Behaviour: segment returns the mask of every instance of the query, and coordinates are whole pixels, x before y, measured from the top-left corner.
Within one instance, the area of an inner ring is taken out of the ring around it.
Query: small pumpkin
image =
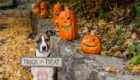
[[[48,18],[48,12],[46,10],[42,10],[40,14],[40,17],[45,19]]]
[[[47,12],[49,12],[48,4],[47,3],[43,1],[44,2],[40,3],[40,9],[41,11],[45,9],[46,9]]]
[[[34,14],[37,14],[35,15],[40,14],[40,10],[41,9],[37,8],[34,10]]]
[[[99,54],[101,52],[102,46],[101,39],[96,35],[87,35],[82,39],[81,44],[81,48],[82,52],[90,54]]]
[[[54,5],[53,12],[53,17],[55,21],[56,18],[60,18],[59,17],[60,12],[64,10],[64,6],[61,4],[59,4],[59,1],[58,3]]]
[[[39,8],[40,8],[40,3],[36,3],[34,7],[34,9]]]
[[[62,40],[75,40],[76,39],[78,34],[78,30],[76,16],[74,12],[75,11],[70,10],[67,8],[66,7],[66,11],[62,11],[59,16],[59,35]]]
[[[57,18],[56,20],[55,18],[54,24],[56,28],[59,28],[59,18]]]

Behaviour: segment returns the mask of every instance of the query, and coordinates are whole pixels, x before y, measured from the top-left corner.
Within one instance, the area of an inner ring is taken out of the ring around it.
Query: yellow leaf
[[[135,73],[140,71],[140,67],[136,66],[135,65],[131,72]]]
[[[0,67],[0,72],[3,72],[4,71],[3,67]]]
[[[102,50],[100,54],[102,55],[105,55],[105,52],[103,51]]]
[[[132,35],[132,39],[136,39],[136,34],[135,31]]]
[[[123,46],[125,46],[133,40],[131,39],[127,39],[124,44]]]
[[[111,66],[106,69],[104,70],[109,71],[113,71],[118,72],[120,71],[113,66]]]
[[[101,26],[108,24],[103,20],[99,20],[99,24],[98,22],[99,26],[103,27]]]
[[[117,9],[117,2],[115,6],[114,5],[114,10]]]
[[[83,31],[82,29],[82,33],[87,33],[88,32],[88,28],[86,27],[85,26]]]
[[[0,74],[0,78],[3,78],[4,76],[4,74]]]
[[[127,65],[126,67],[129,69],[133,69],[134,66],[132,62],[131,64]]]
[[[125,11],[125,9],[121,9],[121,12],[124,13]]]
[[[9,77],[10,75],[10,73],[8,72],[6,72],[5,77]]]

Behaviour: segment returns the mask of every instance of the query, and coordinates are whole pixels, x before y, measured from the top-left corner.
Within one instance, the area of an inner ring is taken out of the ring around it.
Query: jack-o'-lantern
[[[54,23],[55,27],[59,28],[59,18],[55,19]]]
[[[40,9],[38,8],[37,7],[34,11],[34,15],[35,13],[36,15],[40,13]]]
[[[94,35],[87,35],[82,39],[81,44],[81,49],[84,53],[95,54],[99,54],[101,52],[102,46],[101,40],[98,36]]]
[[[42,10],[40,14],[40,17],[45,19],[48,18],[48,12],[46,10]]]
[[[47,3],[43,1],[44,2],[40,3],[40,9],[41,11],[45,9],[46,9],[47,12],[49,12],[48,4]]]
[[[66,11],[62,11],[59,16],[59,35],[62,40],[75,40],[76,39],[78,34],[78,30],[76,16],[74,12],[75,11],[70,10],[67,8],[66,7]]]
[[[59,4],[59,1],[58,3],[54,5],[53,14],[54,21],[56,18],[60,18],[59,17],[60,12],[64,10],[64,8],[62,4]]]
[[[34,9],[39,8],[40,8],[40,3],[36,3],[34,7]]]

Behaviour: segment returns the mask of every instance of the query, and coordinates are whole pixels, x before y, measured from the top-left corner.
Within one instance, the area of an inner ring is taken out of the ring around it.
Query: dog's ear
[[[50,30],[47,30],[46,33],[46,35],[51,36],[55,33],[54,32]]]
[[[36,33],[32,33],[29,35],[30,36],[26,38],[29,39],[27,38],[35,39]]]

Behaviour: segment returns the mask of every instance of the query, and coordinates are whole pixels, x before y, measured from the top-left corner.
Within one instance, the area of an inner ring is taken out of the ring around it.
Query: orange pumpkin
[[[58,3],[54,5],[53,14],[54,21],[56,18],[60,18],[59,17],[60,12],[64,10],[64,8],[62,4],[59,4],[59,1]]]
[[[76,39],[78,34],[78,30],[76,16],[74,12],[75,11],[69,10],[67,7],[66,11],[62,11],[59,16],[59,35],[62,40],[75,40]]]
[[[81,49],[84,53],[95,54],[99,54],[101,52],[102,46],[101,40],[98,36],[94,35],[87,35],[82,39],[81,44]]]
[[[40,13],[40,9],[38,8],[37,7],[34,11],[34,15],[35,13],[36,15]]]
[[[40,3],[40,9],[41,11],[45,9],[46,9],[47,12],[49,12],[48,4],[47,3],[43,1],[44,2]]]
[[[55,27],[59,28],[59,18],[55,19],[54,23]]]
[[[36,3],[34,7],[34,9],[39,8],[40,8],[40,3]]]
[[[45,19],[48,18],[48,12],[46,10],[42,10],[40,14],[40,17]]]

